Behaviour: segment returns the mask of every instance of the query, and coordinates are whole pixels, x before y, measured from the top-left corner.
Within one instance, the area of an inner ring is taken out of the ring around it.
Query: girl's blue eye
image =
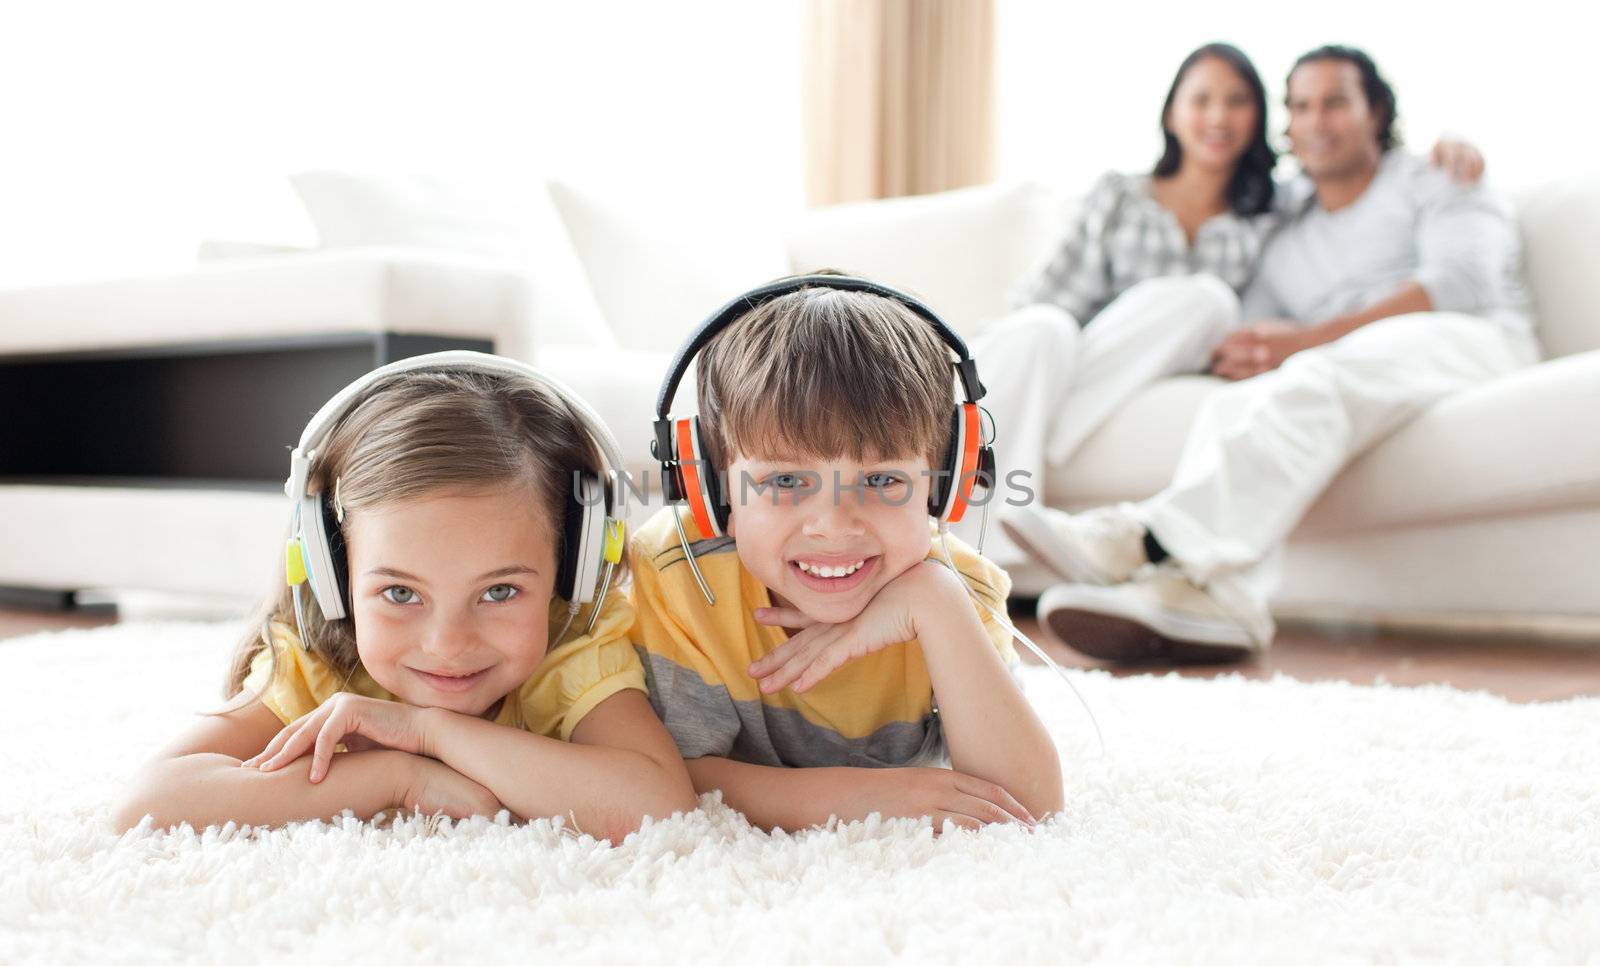
[[[403,605],[413,603],[417,598],[416,592],[411,588],[399,585],[395,585],[386,588],[381,592],[383,597],[390,602]]]
[[[508,601],[520,593],[519,588],[508,584],[496,584],[486,590],[480,600],[491,602],[503,602]]]
[[[791,489],[800,487],[803,483],[802,479],[798,474],[784,473],[779,473],[769,477],[767,482],[771,485],[783,489]]]
[[[880,472],[868,474],[865,478],[866,486],[877,489],[885,489],[896,485],[905,482],[901,476],[893,473]]]

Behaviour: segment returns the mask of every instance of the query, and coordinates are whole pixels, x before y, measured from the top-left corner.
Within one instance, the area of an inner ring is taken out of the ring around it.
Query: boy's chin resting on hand
[[[888,646],[921,638],[919,627],[967,618],[979,636],[982,632],[960,579],[939,563],[926,560],[915,564],[887,583],[853,619],[835,625],[816,621],[792,605],[756,609],[753,616],[759,624],[789,628],[793,632],[785,643],[750,666],[750,675],[758,680],[762,693],[773,693],[789,686],[802,694],[844,664]]]

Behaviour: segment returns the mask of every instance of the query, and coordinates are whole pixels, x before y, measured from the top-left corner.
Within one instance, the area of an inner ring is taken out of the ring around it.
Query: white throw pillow
[[[675,209],[655,200],[604,197],[556,180],[549,189],[587,273],[590,285],[620,345],[628,349],[674,351],[687,335],[713,311],[742,292],[789,273],[787,257],[775,221],[709,204],[683,202]]]
[[[929,195],[850,203],[807,212],[787,231],[787,245],[793,272],[807,272],[826,267],[869,277],[919,296],[965,337],[974,335],[985,323],[1009,311],[1009,290],[1045,256],[1060,226],[1061,206],[1053,191],[1036,183],[1008,183],[965,188]]]
[[[1517,195],[1517,212],[1525,249],[1526,266],[1535,303],[1537,327],[1543,345],[1551,358],[1600,348],[1600,283],[1594,270],[1596,252],[1600,250],[1600,176],[1592,173],[1548,180]]]
[[[608,347],[616,345],[542,181],[532,178],[525,184],[510,184],[487,179],[315,170],[294,175],[291,180],[318,231],[324,247],[405,246],[440,249],[483,255],[527,275],[534,300],[531,339],[533,346],[577,344]]]

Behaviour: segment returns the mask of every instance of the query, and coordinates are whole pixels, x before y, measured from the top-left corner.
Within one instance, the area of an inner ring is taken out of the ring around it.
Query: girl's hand
[[[309,753],[313,756],[308,779],[314,783],[326,776],[337,746],[343,743],[353,750],[375,747],[384,747],[423,756],[426,737],[423,710],[400,702],[382,700],[341,692],[310,713],[285,726],[260,753],[242,763],[266,771],[282,767]]]
[[[419,812],[425,815],[442,814],[453,819],[467,818],[476,815],[493,816],[504,807],[490,790],[446,765],[431,758],[418,757],[414,760],[412,773],[400,796],[400,806],[408,812]]]
[[[782,645],[749,666],[749,674],[758,680],[762,693],[773,693],[793,684],[793,690],[802,694],[845,663],[891,645],[918,638],[917,621],[932,616],[932,608],[939,600],[965,600],[967,594],[959,579],[935,561],[922,561],[885,585],[853,620],[837,625],[815,623],[793,608],[758,608],[753,616],[761,624],[800,629]]]

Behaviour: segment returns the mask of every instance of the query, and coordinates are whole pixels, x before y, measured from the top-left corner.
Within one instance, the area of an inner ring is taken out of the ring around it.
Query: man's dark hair
[[[1325,45],[1301,55],[1288,73],[1290,77],[1303,65],[1310,62],[1332,60],[1347,62],[1356,66],[1361,76],[1362,88],[1369,107],[1381,118],[1377,136],[1378,147],[1384,152],[1403,143],[1396,126],[1398,120],[1396,96],[1389,82],[1380,73],[1371,57],[1359,49],[1341,45]]]
[[[1190,53],[1181,64],[1166,96],[1161,113],[1161,124],[1164,140],[1164,151],[1153,170],[1154,177],[1165,177],[1176,173],[1182,162],[1182,149],[1176,137],[1167,127],[1167,119],[1180,84],[1191,68],[1203,59],[1214,58],[1226,63],[1245,83],[1250,90],[1258,115],[1250,144],[1240,159],[1226,189],[1226,196],[1231,209],[1238,214],[1248,216],[1270,210],[1274,191],[1272,172],[1278,158],[1267,140],[1267,106],[1264,86],[1254,66],[1242,51],[1232,45],[1218,42],[1204,45]]]

